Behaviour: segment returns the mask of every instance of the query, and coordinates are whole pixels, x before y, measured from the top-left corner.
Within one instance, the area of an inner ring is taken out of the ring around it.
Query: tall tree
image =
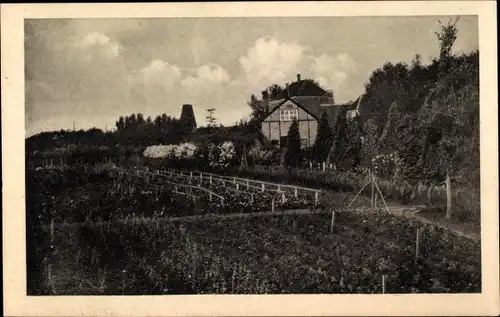
[[[298,167],[300,163],[301,157],[301,150],[300,135],[298,121],[294,119],[290,127],[287,135],[285,155],[285,163],[288,168]]]
[[[333,137],[331,129],[328,118],[328,114],[325,112],[323,112],[318,124],[316,139],[313,148],[312,153],[312,157],[318,162],[323,162],[326,160],[329,151],[332,144],[332,137]]]
[[[332,144],[329,151],[327,156],[326,163],[328,165],[335,161],[335,165],[343,166],[343,161],[345,157],[346,153],[347,126],[346,115],[347,109],[344,107],[342,107],[338,114],[338,120],[337,118]]]

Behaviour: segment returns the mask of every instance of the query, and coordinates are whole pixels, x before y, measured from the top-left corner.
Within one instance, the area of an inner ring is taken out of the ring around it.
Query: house
[[[341,105],[335,105],[333,97],[333,91],[330,90],[319,96],[302,96],[298,95],[277,100],[270,101],[264,100],[268,113],[262,122],[261,129],[262,135],[272,143],[281,147],[285,145],[288,131],[294,119],[297,119],[299,126],[299,131],[301,138],[301,143],[303,147],[311,147],[314,143],[316,138],[318,123],[321,118],[323,113],[326,113],[331,127],[335,127],[339,112],[343,106],[347,108],[346,116],[352,118],[356,117],[360,115],[359,111],[362,99],[361,96],[352,102]],[[293,85],[301,82],[299,74],[296,81]],[[287,84],[287,90],[290,91],[290,86]]]

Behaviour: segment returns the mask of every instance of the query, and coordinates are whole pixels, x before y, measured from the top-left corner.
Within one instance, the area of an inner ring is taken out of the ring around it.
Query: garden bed
[[[191,201],[166,191],[159,193],[143,186],[143,191],[132,191],[122,197],[120,191],[114,189],[114,178],[105,173],[79,173],[35,172],[28,174],[28,249],[28,294],[86,295],[97,294],[119,295],[186,294],[342,293],[365,294],[382,293],[382,275],[385,275],[387,293],[460,293],[481,291],[480,245],[450,234],[444,230],[379,213],[359,213],[337,210],[332,232],[330,215],[302,215],[171,223],[158,221],[164,216],[147,211],[155,211],[162,205],[166,215],[196,215],[197,209]],[[55,214],[61,222],[77,225],[64,227],[56,226],[54,233],[54,245],[50,245],[50,220]],[[122,219],[128,215],[146,217],[144,222],[100,222],[109,219]],[[419,258],[415,256],[417,227],[420,233]],[[171,203],[173,198],[186,209],[179,213],[179,207]],[[50,265],[50,280],[47,272]],[[126,212],[116,213],[125,208]]]

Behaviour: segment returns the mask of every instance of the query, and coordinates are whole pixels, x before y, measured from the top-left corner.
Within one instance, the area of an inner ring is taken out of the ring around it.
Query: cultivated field
[[[322,194],[313,190],[260,183],[248,180],[168,171],[143,171],[105,166],[101,168],[46,170],[27,170],[27,234],[28,294],[82,295],[95,294],[152,294],[339,293],[378,293],[481,292],[480,245],[437,228],[374,212],[336,209],[334,214],[322,200]]]

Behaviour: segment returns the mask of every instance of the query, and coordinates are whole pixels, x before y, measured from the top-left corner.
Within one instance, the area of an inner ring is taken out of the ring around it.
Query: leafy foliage
[[[299,130],[298,121],[294,119],[289,129],[287,136],[286,144],[285,161],[286,166],[290,168],[299,166],[301,159],[301,151],[300,134]]]
[[[312,152],[312,157],[315,161],[320,162],[324,162],[328,156],[328,152],[331,147],[332,143],[332,137],[333,137],[328,118],[328,114],[325,112],[323,112],[318,124],[318,128],[315,141]]]

